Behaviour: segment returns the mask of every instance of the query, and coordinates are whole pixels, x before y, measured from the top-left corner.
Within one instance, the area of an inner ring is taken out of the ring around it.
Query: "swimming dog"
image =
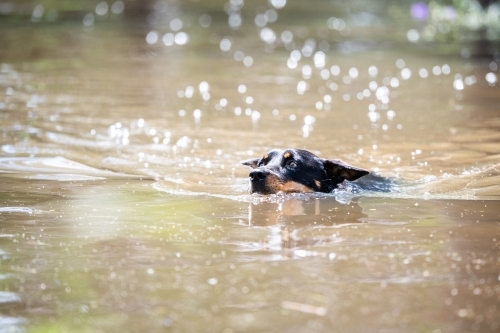
[[[298,149],[288,149],[282,150],[276,149],[270,151],[262,157],[243,161],[241,163],[254,169],[249,173],[249,192],[261,194],[274,194],[279,192],[290,193],[297,193],[318,192],[329,193],[345,180],[353,181],[370,173],[366,170],[354,167],[336,159],[323,159],[306,150]]]

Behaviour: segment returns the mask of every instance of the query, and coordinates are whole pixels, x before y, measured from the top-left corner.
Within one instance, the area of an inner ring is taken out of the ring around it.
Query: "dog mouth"
[[[281,193],[307,193],[314,192],[312,189],[305,185],[295,181],[287,181],[279,179],[276,175],[272,174],[268,174],[265,178],[251,177],[249,181],[249,194],[255,194],[253,193],[265,195]]]
[[[274,186],[272,187],[269,186],[263,181],[260,182],[251,180],[249,182],[249,193],[252,194],[260,194],[262,195],[275,194],[279,192]]]

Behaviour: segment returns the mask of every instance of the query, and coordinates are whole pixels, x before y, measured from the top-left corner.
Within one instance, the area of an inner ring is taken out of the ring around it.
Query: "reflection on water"
[[[160,1],[0,3],[0,125],[0,332],[126,331],[219,332],[389,332],[494,332],[500,328],[500,247],[499,230],[500,130],[498,80],[498,4],[487,2],[433,3],[403,2],[394,4],[272,0],[258,3],[239,1],[180,2]],[[327,194],[248,195],[248,170],[238,162],[284,146],[308,149],[323,157],[339,158],[375,173]]]

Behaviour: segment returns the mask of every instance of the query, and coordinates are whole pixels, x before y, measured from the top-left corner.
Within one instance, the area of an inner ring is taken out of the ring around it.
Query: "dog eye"
[[[290,161],[289,161],[287,165],[292,168],[298,167],[297,166],[297,162],[296,162],[292,160]]]

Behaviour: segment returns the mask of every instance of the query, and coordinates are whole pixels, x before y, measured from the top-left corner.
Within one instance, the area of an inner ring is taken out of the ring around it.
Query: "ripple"
[[[24,318],[12,317],[3,316],[0,316],[0,332],[7,332],[12,333],[21,332],[25,332],[25,330],[17,325],[25,324],[28,321]]]
[[[61,157],[6,157],[0,159],[0,174],[13,174],[17,175],[21,174],[23,178],[45,180],[71,181],[84,180],[95,180],[109,178],[144,178],[144,176],[123,174],[98,169]]]
[[[12,292],[0,291],[0,304],[11,303],[20,302],[21,300],[20,296],[16,293]]]
[[[27,207],[0,207],[0,213],[18,213],[33,214],[33,210]]]
[[[225,186],[212,187],[207,191],[191,191],[186,184],[180,184],[177,180],[174,188],[164,182],[157,182],[152,185],[154,189],[174,195],[195,196],[206,196],[256,204],[265,203],[282,203],[288,200],[306,201],[324,198],[332,198],[342,204],[349,204],[355,199],[361,197],[375,197],[397,199],[414,199],[437,200],[447,199],[456,200],[483,200],[488,199],[497,200],[500,193],[500,187],[497,182],[500,176],[497,167],[480,170],[471,170],[460,175],[452,176],[447,174],[439,177],[426,177],[412,181],[407,181],[399,179],[386,178],[375,175],[367,176],[355,182],[345,182],[331,193],[281,193],[268,195],[248,194],[231,195],[215,193],[222,190],[227,193],[236,190]],[[180,189],[179,186],[186,186]]]
[[[193,196],[207,196],[211,197],[227,199],[235,201],[252,202],[248,199],[252,196],[248,195],[227,195],[217,194],[206,192],[192,191],[181,189],[176,189],[168,187],[161,183],[157,182],[152,185],[154,189],[170,194],[174,195]]]

